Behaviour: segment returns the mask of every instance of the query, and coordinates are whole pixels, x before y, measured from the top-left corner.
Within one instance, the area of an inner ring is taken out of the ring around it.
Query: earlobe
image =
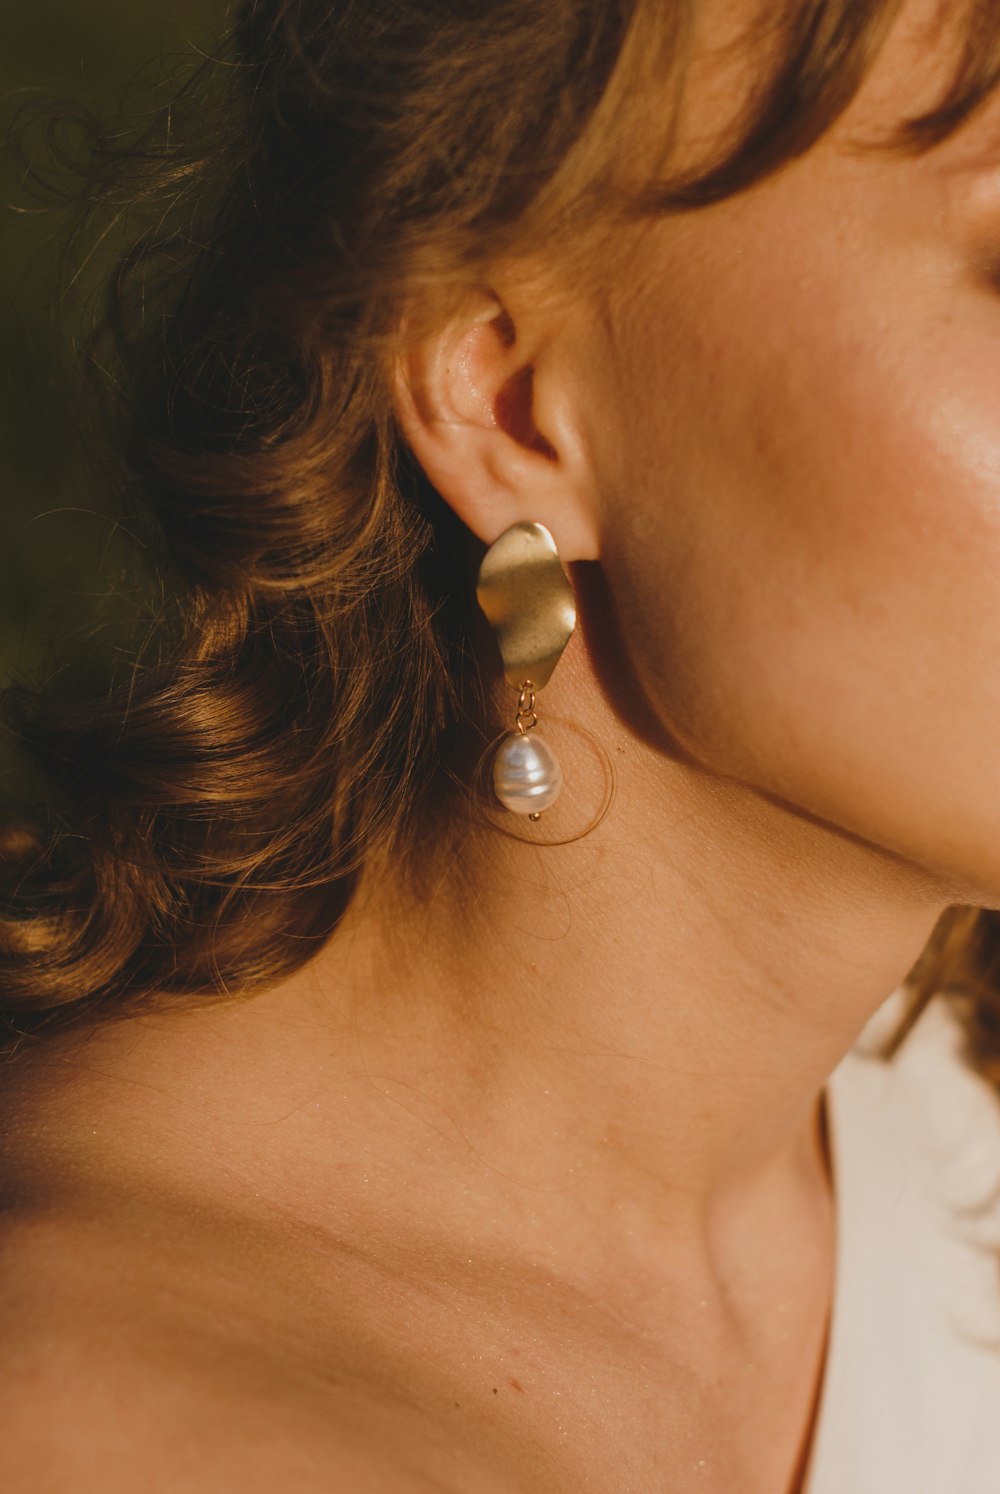
[[[580,447],[565,427],[566,411],[559,399],[546,398],[545,409],[558,413],[561,430],[550,433],[538,427],[535,416],[537,369],[519,342],[514,320],[494,297],[481,310],[403,349],[393,371],[396,412],[402,431],[430,481],[469,528],[488,546],[516,522],[540,521],[553,533],[566,560],[596,558],[597,549],[585,496],[586,475],[578,460]],[[562,448],[573,458],[567,463]]]

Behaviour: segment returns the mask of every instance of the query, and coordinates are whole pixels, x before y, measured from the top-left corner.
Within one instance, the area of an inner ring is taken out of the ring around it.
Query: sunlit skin
[[[910,5],[859,99],[827,139],[754,191],[694,216],[660,223],[630,248],[610,298],[544,313],[516,279],[485,288],[481,315],[413,348],[397,374],[400,421],[431,480],[483,543],[523,518],[548,525],[578,587],[582,622],[538,705],[566,771],[562,824],[581,829],[600,799],[587,753],[559,717],[600,741],[614,765],[618,790],[605,820],[579,842],[544,850],[497,836],[486,862],[444,868],[434,903],[408,913],[374,880],[336,939],[306,972],[252,1002],[131,1022],[20,1076],[3,1152],[26,1201],[10,1229],[7,1278],[20,1284],[5,1340],[18,1356],[19,1426],[61,1425],[76,1490],[114,1489],[99,1448],[112,1445],[124,1490],[141,1464],[159,1488],[284,1488],[416,1492],[433,1476],[460,1492],[789,1494],[811,1428],[833,1282],[835,1212],[817,1102],[827,1076],[917,957],[943,908],[958,900],[1000,906],[1000,113],[992,103],[964,132],[922,160],[859,152],[854,143],[930,102],[946,55]]]

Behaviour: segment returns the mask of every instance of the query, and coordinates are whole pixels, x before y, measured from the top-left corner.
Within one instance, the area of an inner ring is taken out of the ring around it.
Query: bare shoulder
[[[38,1217],[13,1221],[0,1228],[0,1488],[7,1494],[179,1494],[213,1494],[238,1489],[243,1494],[271,1494],[278,1488],[309,1494],[341,1489],[363,1494],[422,1494],[446,1487],[411,1465],[404,1448],[379,1435],[362,1402],[332,1376],[327,1385],[279,1353],[259,1352],[250,1334],[219,1331],[219,1323],[181,1290],[173,1301],[169,1283],[146,1277],[142,1262],[130,1266],[79,1225]]]

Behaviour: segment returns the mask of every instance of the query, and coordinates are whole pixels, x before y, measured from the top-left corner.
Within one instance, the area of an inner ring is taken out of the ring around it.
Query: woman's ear
[[[571,393],[573,385],[553,344],[543,356],[530,356],[511,311],[496,298],[483,298],[482,304],[420,340],[406,345],[393,370],[396,417],[427,478],[469,528],[488,546],[515,522],[536,521],[550,529],[563,561],[597,558],[599,551],[594,484]]]

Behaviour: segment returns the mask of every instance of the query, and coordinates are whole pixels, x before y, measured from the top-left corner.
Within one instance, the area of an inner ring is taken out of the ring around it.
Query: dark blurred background
[[[107,598],[114,589],[115,508],[100,470],[89,470],[77,434],[73,401],[74,347],[85,329],[108,255],[96,241],[90,259],[81,264],[72,295],[57,306],[57,257],[67,227],[66,212],[40,211],[27,198],[6,137],[17,107],[28,97],[49,94],[114,119],[127,95],[129,114],[164,103],[168,76],[191,68],[201,50],[210,49],[223,21],[225,0],[19,0],[0,0],[0,297],[0,683],[36,673],[60,634],[82,623],[94,598]]]

